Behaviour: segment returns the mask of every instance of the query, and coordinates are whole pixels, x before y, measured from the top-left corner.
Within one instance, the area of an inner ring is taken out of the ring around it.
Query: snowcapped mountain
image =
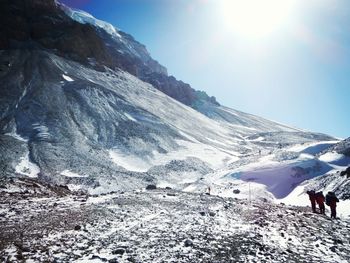
[[[308,132],[222,106],[215,99],[168,74],[166,68],[151,57],[146,48],[132,37],[108,23],[101,21],[82,11],[72,9],[54,1],[33,0],[24,2],[7,0],[0,3],[2,41],[0,41],[0,77],[3,83],[0,90],[0,130],[1,176],[18,175],[36,177],[43,180],[60,184],[68,184],[71,188],[85,187],[95,192],[139,188],[151,183],[169,185],[183,189],[197,188],[197,181],[202,179],[222,177],[243,181],[252,177],[248,174],[237,176],[236,170],[255,164],[264,167],[268,160],[282,166],[277,169],[280,173],[311,169],[318,170],[312,176],[317,176],[329,171],[328,162],[320,163],[300,155],[292,157],[286,148],[299,144],[309,144],[330,141],[336,143],[332,137],[322,134]],[[304,175],[290,184],[297,185],[310,177]],[[273,189],[267,187],[267,192],[273,193]],[[285,184],[282,178],[280,184]]]
[[[347,237],[350,227],[350,179],[341,172],[350,165],[349,140],[340,141],[327,135],[305,131],[220,105],[214,98],[167,74],[167,69],[151,57],[145,46],[117,28],[82,11],[71,9],[53,0],[1,0],[0,8],[0,262],[7,262],[258,262],[349,262],[350,243]],[[334,191],[341,200],[337,207],[339,220],[333,221],[328,216],[311,213],[306,190]]]

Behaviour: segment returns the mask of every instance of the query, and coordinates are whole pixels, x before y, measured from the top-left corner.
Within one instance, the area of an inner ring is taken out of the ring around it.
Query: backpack
[[[330,206],[332,199],[333,199],[332,192],[328,192],[330,193],[327,193],[325,200],[326,201],[326,205],[329,206]]]

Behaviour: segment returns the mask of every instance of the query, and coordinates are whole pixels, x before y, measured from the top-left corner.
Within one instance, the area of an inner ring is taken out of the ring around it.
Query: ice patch
[[[70,77],[64,74],[62,74],[62,76],[66,81],[73,82],[74,80]]]
[[[19,164],[16,166],[15,171],[20,174],[25,175],[29,177],[33,177],[33,178],[37,177],[40,172],[40,168],[35,164],[30,161],[29,156],[29,152],[28,154],[21,158]]]

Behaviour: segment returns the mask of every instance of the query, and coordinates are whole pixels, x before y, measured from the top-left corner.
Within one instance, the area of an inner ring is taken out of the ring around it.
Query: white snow
[[[26,139],[22,137],[18,134],[16,132],[12,132],[10,133],[9,133],[4,134],[12,137],[20,141],[24,142],[28,142],[28,139]]]
[[[343,219],[350,219],[350,200],[340,200],[340,201],[337,205],[337,216],[338,216]]]
[[[85,188],[81,185],[71,184],[67,184],[67,188],[68,187],[70,191],[79,191],[84,189]]]
[[[109,154],[113,162],[122,167],[130,171],[145,172],[153,166],[158,165],[164,165],[173,160],[184,160],[189,157],[195,157],[209,164],[214,168],[219,168],[230,162],[236,161],[240,159],[237,157],[238,153],[234,152],[225,152],[221,151],[216,148],[206,144],[189,142],[190,141],[177,140],[178,145],[180,145],[180,149],[169,152],[165,154],[153,151],[153,157],[138,157],[134,155],[130,155],[126,154],[122,151],[116,148],[109,150]]]
[[[126,170],[138,172],[146,172],[151,166],[151,165],[141,158],[139,158],[133,155],[128,155],[117,149],[108,150],[110,157],[114,163],[126,169]]]
[[[128,119],[132,121],[137,122],[137,120],[129,114],[128,113],[124,113],[124,114]]]
[[[35,164],[30,161],[29,157],[29,153],[28,153],[23,157],[21,158],[19,163],[18,164],[15,168],[15,171],[20,174],[25,175],[29,177],[37,177],[37,176],[40,172],[40,168]]]
[[[249,140],[252,141],[253,141],[257,142],[265,140],[265,138],[260,136],[261,137],[259,137],[255,139]]]
[[[326,162],[333,162],[338,161],[346,157],[342,154],[341,154],[334,152],[328,152],[324,154],[319,157],[319,160]]]
[[[62,76],[65,80],[69,82],[73,82],[74,80],[70,77],[64,74],[62,74]]]
[[[24,142],[28,142],[28,139],[24,138],[20,135],[18,134],[17,129],[17,125],[13,125],[15,126],[13,127],[11,132],[7,133],[4,134],[12,137],[20,141]]]
[[[50,134],[47,126],[44,125],[39,123],[36,123],[32,124],[33,129],[37,131],[36,137],[37,136],[39,138],[44,139],[48,139],[50,138]]]
[[[324,141],[320,142],[306,143],[301,144],[297,144],[287,148],[287,151],[297,152],[301,152],[314,155],[321,152],[326,149],[330,147],[339,142],[340,141]]]
[[[117,29],[111,24],[101,20],[97,19],[90,14],[81,10],[75,9],[70,8],[62,4],[61,5],[68,16],[69,16],[76,21],[82,24],[90,24],[97,27],[101,28],[111,35],[115,37],[121,38],[121,36],[118,32],[118,29]]]
[[[89,177],[85,175],[80,175],[76,173],[72,172],[69,170],[65,170],[61,172],[61,175],[63,175],[67,177],[73,177],[71,178],[79,177],[77,178],[82,177]]]

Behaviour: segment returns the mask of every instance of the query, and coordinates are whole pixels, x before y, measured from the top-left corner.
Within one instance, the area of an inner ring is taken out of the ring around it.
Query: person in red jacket
[[[316,195],[314,190],[310,190],[312,191],[307,191],[307,193],[309,197],[311,204],[312,210],[315,214],[316,212]]]
[[[331,218],[337,219],[336,218],[336,203],[340,201],[339,200],[336,196],[334,192],[328,192],[326,196],[326,204],[330,206],[331,212]]]
[[[316,201],[319,207],[320,214],[325,214],[325,206],[324,201],[325,203],[325,198],[322,192],[322,191],[315,193],[315,195]]]

